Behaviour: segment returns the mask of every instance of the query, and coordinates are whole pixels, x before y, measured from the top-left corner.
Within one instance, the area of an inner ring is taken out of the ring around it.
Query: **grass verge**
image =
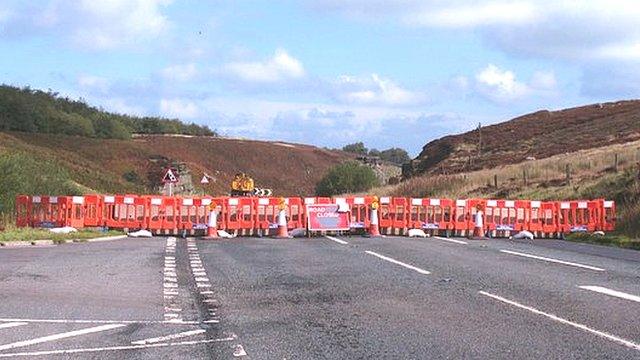
[[[607,234],[603,236],[594,235],[586,233],[575,233],[567,236],[566,239],[570,241],[596,244],[600,245],[613,246],[623,248],[631,249],[640,250],[640,239],[634,239],[624,235],[612,233],[613,234]]]
[[[25,241],[27,242],[39,240],[53,240],[56,244],[63,243],[68,241],[79,242],[101,237],[123,235],[123,232],[110,230],[105,232],[96,230],[88,230],[84,229],[77,232],[66,234],[55,234],[45,229],[23,228],[13,228],[0,232],[0,243],[11,241]]]

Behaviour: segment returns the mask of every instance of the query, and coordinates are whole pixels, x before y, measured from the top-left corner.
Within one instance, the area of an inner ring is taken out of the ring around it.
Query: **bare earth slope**
[[[150,191],[161,177],[162,167],[173,161],[184,162],[197,183],[205,172],[215,178],[205,189],[208,193],[223,194],[228,192],[232,176],[238,172],[246,172],[254,178],[257,186],[275,189],[275,195],[306,195],[314,193],[315,185],[330,167],[349,158],[348,154],[305,145],[208,137],[160,136],[137,137],[132,140],[104,140],[73,136],[26,133],[0,133],[0,151],[22,151],[39,158],[54,160],[72,173],[72,179],[89,190],[105,192]],[[131,173],[136,173],[132,182]]]
[[[480,157],[478,153],[479,136],[477,130],[457,135],[447,136],[427,144],[419,155],[405,171],[404,175],[409,176],[427,173],[457,173],[522,162],[531,156],[538,159],[580,150],[633,141],[640,139],[640,100],[632,100],[584,106],[558,111],[541,111],[519,117],[506,122],[482,128],[482,147]]]

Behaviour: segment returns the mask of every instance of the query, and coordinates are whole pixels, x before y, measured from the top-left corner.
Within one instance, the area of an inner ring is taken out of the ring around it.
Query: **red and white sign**
[[[206,175],[205,174],[202,178],[200,183],[203,184],[209,184],[209,181]]]
[[[172,169],[168,168],[170,169],[167,169],[163,177],[162,182],[165,183],[176,183],[178,182],[178,178]]]
[[[348,212],[341,212],[339,204],[318,204],[312,205],[310,204],[306,206],[308,222],[307,226],[309,231],[346,231],[350,230],[350,218]]]

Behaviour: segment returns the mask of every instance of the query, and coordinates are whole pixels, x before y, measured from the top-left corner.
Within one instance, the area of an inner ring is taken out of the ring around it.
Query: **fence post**
[[[528,186],[528,177],[527,170],[524,166],[523,169],[523,178],[524,186]]]
[[[571,168],[570,164],[567,163],[565,167],[566,179],[566,181],[567,185],[571,185]]]
[[[617,152],[614,156],[614,172],[618,173],[619,158]]]
[[[498,178],[497,174],[494,174],[494,188],[498,188]]]

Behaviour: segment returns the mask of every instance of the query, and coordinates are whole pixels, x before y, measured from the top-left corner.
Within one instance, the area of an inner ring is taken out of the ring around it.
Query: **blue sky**
[[[478,123],[491,124],[533,111],[640,97],[640,3],[627,0],[542,1],[536,0],[316,0],[282,1],[108,0],[57,0],[25,1],[3,0],[0,6],[0,83],[53,90],[114,112],[171,117],[206,125],[228,136],[289,141],[336,147],[359,140],[375,148],[403,147],[415,156],[429,140],[474,128]]]

